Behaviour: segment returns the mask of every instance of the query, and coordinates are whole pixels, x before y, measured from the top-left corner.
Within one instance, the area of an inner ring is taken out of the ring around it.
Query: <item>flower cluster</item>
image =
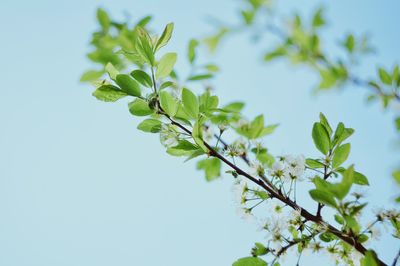
[[[279,157],[279,160],[274,163],[271,168],[269,172],[270,175],[279,179],[285,182],[289,182],[295,180],[303,181],[302,177],[305,171],[305,157],[302,155],[295,156],[291,155],[283,156]]]

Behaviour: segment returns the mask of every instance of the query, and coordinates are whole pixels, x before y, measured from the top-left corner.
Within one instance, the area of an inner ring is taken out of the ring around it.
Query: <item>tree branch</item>
[[[209,151],[209,156],[211,156],[219,159],[232,169],[236,171],[238,175],[240,175],[244,177],[263,188],[267,191],[271,198],[275,198],[279,200],[293,209],[300,211],[300,215],[308,221],[310,221],[320,225],[326,228],[326,230],[330,232],[345,242],[352,246],[364,256],[367,251],[367,249],[353,237],[346,234],[323,220],[322,217],[314,215],[309,212],[290,199],[290,198],[283,195],[272,187],[267,184],[261,179],[256,178],[246,172],[231,162],[222,155],[205,141],[202,140],[204,145]],[[188,134],[192,135],[192,132],[184,126],[178,122],[174,120],[160,108],[160,113],[166,117],[170,120],[172,124],[176,126]],[[377,258],[377,260],[380,266],[388,266],[384,262]]]

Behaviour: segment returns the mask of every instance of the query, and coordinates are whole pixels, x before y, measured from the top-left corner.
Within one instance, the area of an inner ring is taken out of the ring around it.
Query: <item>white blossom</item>
[[[263,175],[265,170],[264,169],[263,165],[259,162],[257,161],[253,161],[255,162],[251,162],[250,165],[251,174],[254,175],[258,176]]]
[[[237,209],[237,213],[242,219],[247,220],[253,220],[254,218],[253,214],[252,214],[250,209],[241,207],[238,207]]]
[[[275,162],[274,162],[270,171],[270,175],[275,177],[279,177],[279,178],[284,176],[285,166],[285,164],[281,161],[277,161]]]
[[[372,239],[379,240],[381,236],[381,231],[377,228],[374,226],[369,229],[371,236]]]
[[[160,140],[163,145],[169,148],[170,147],[172,147],[178,145],[179,139],[179,134],[172,125],[167,125],[163,124],[161,128],[160,136]]]
[[[290,178],[293,179],[301,179],[302,175],[304,174],[305,168],[305,157],[302,155],[295,156],[291,155],[285,157],[285,161],[287,164],[287,174],[288,172]]]
[[[203,137],[206,141],[210,141],[214,136],[214,131],[212,127],[211,126],[207,126],[203,128]]]
[[[232,190],[234,197],[235,202],[241,204],[243,204],[245,195],[248,189],[247,184],[244,180],[240,180],[240,181],[235,182],[233,186],[232,185]]]

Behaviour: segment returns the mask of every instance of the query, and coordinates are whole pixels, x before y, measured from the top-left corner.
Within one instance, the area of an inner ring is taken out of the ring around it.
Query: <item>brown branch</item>
[[[209,151],[209,156],[211,156],[219,159],[234,170],[240,175],[248,179],[263,188],[267,191],[271,198],[275,198],[279,200],[290,207],[295,210],[300,210],[300,215],[308,221],[310,221],[320,225],[326,228],[326,230],[330,232],[345,242],[352,246],[364,256],[367,251],[367,249],[360,243],[354,237],[350,236],[324,221],[322,217],[314,215],[304,209],[295,202],[290,199],[290,198],[283,195],[272,187],[271,187],[261,179],[256,178],[246,172],[231,162],[222,155],[205,141],[203,139],[203,143]],[[160,113],[169,119],[173,125],[175,125],[181,129],[192,136],[192,132],[184,126],[174,120],[160,108]],[[388,266],[378,258],[377,259],[380,266]]]

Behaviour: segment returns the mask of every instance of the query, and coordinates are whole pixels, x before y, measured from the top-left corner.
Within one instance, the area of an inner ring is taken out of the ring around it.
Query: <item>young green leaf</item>
[[[199,42],[197,40],[193,39],[191,39],[188,46],[188,59],[191,64],[193,63],[196,57],[196,49],[199,44]]]
[[[316,189],[314,189],[309,191],[310,196],[316,201],[322,204],[324,204],[332,207],[335,208],[337,207],[337,204],[334,198],[330,193],[325,193],[327,192]]]
[[[170,39],[171,38],[174,26],[174,24],[172,23],[168,23],[170,24],[167,24],[162,34],[158,40],[155,46],[155,51],[159,50],[161,48],[167,44]]]
[[[158,120],[154,119],[147,119],[143,121],[138,125],[137,129],[141,130],[145,132],[153,133],[157,133],[161,131],[161,127],[162,123]]]
[[[323,113],[320,113],[320,123],[324,126],[327,131],[329,136],[331,136],[332,133],[332,129],[327,119]]]
[[[176,99],[174,97],[170,95],[170,93],[166,91],[162,91],[160,94],[160,103],[162,108],[170,117],[174,117],[178,109],[178,103]]]
[[[204,80],[213,78],[213,75],[209,73],[205,73],[207,74],[201,74],[192,76],[188,78],[188,81],[193,81]]]
[[[368,250],[363,258],[361,258],[360,262],[360,266],[379,266],[379,264],[376,259],[377,255],[376,254],[373,250]]]
[[[265,127],[264,126],[264,117],[263,115],[259,115],[252,121],[250,125],[251,129],[250,136],[249,138],[251,139],[255,139],[261,136],[262,133]]]
[[[198,146],[205,152],[207,153],[208,152],[208,148],[205,145],[202,138],[202,122],[200,118],[193,126],[192,133],[192,135],[193,139]]]
[[[323,15],[323,9],[321,8],[319,8],[315,13],[313,17],[312,24],[313,27],[316,28],[320,27],[324,25],[325,25],[325,21]]]
[[[335,195],[335,197],[341,200],[349,193],[351,187],[354,182],[354,166],[351,166],[345,170],[342,174],[343,177],[341,182],[339,183],[332,184],[329,188],[330,192]]]
[[[80,82],[89,82],[97,80],[101,78],[104,73],[104,71],[100,71],[91,70],[87,71],[83,74],[82,75],[80,79]]]
[[[263,128],[261,132],[258,137],[261,137],[272,134],[279,125],[280,124],[271,124],[273,125],[269,125]]]
[[[355,171],[354,172],[354,183],[360,185],[367,185],[368,187],[369,183],[368,178],[366,176],[359,172]]]
[[[170,87],[174,85],[174,82],[170,81],[165,81],[167,82],[164,82],[160,85],[159,90],[162,90],[166,88]]]
[[[320,152],[326,155],[327,154],[328,154],[330,147],[330,139],[328,133],[325,128],[322,124],[317,122],[316,124],[315,122],[312,131],[312,137],[315,145]]]
[[[113,80],[115,80],[117,75],[119,74],[119,71],[115,68],[113,64],[109,62],[110,63],[107,63],[105,67],[105,71],[108,73],[109,77]]]
[[[110,85],[102,85],[95,90],[92,95],[98,99],[99,100],[107,102],[114,102],[128,95],[128,94],[122,91],[118,88],[116,86]]]
[[[179,141],[178,145],[177,145],[172,148],[177,149],[188,151],[193,151],[198,149],[200,148],[196,145],[184,139]]]
[[[103,32],[108,32],[109,28],[110,28],[110,24],[111,22],[109,17],[105,10],[98,8],[97,13],[97,18],[103,30]]]
[[[139,69],[131,72],[130,75],[137,81],[144,86],[150,88],[154,85],[153,84],[151,77],[145,72]]]
[[[332,161],[332,167],[335,168],[339,166],[346,161],[349,155],[351,146],[350,143],[345,143],[347,144],[344,144],[335,149],[334,155]]]
[[[391,85],[392,81],[392,77],[391,76],[385,69],[381,68],[380,69],[379,67],[378,72],[380,79],[382,82],[383,83],[387,85]]]
[[[161,58],[157,66],[156,75],[156,77],[157,79],[162,78],[169,76],[172,71],[177,59],[177,54],[175,53],[167,53]]]
[[[266,262],[260,258],[256,257],[247,257],[239,259],[232,264],[232,266],[266,266],[268,265],[267,262]]]
[[[153,113],[153,110],[149,107],[148,103],[144,100],[139,98],[136,98],[134,101],[129,103],[128,107],[131,114],[137,116],[145,116],[149,115]]]
[[[306,165],[311,168],[316,169],[320,168],[324,168],[326,166],[323,163],[317,160],[313,159],[306,159]]]
[[[146,62],[151,65],[149,66],[153,66],[155,65],[154,52],[152,46],[151,39],[148,34],[147,31],[140,27],[136,28],[138,34],[138,38],[135,43],[135,48],[138,54],[144,62]]]
[[[183,88],[182,93],[182,100],[184,108],[184,109],[191,118],[196,119],[197,119],[199,112],[199,103],[196,95],[192,93],[189,89],[185,88]]]
[[[222,174],[220,174],[221,166],[221,161],[217,158],[210,158],[208,159],[204,159],[198,162],[197,165],[197,169],[206,171],[205,172],[205,176],[207,181],[211,181],[217,178]]]
[[[139,84],[128,75],[124,74],[118,74],[116,77],[116,82],[121,89],[128,94],[132,96],[138,97],[141,96],[141,92]]]

